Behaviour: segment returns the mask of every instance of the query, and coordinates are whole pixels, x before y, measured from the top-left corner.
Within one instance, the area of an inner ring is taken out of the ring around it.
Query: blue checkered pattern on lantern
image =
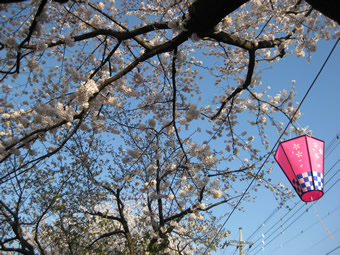
[[[292,181],[292,184],[296,191],[299,195],[302,195],[302,191],[301,187],[297,182],[297,181],[295,177]]]
[[[323,190],[323,174],[318,172],[313,172],[314,181],[315,189],[318,190]]]
[[[297,175],[297,180],[295,177],[292,181],[292,183],[297,193],[301,195],[301,194],[315,189],[316,190],[323,190],[323,174],[322,174],[318,172],[313,172],[313,177],[311,172],[307,172]],[[314,186],[313,183],[313,178],[314,180]]]
[[[309,191],[314,190],[313,180],[312,173],[310,172],[307,172],[297,175],[298,181],[300,183],[302,190],[302,192],[306,192]]]

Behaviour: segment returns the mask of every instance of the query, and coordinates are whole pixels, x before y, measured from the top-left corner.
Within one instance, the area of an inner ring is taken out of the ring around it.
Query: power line
[[[324,243],[326,239],[329,239],[329,237],[327,236],[325,237],[312,245],[313,246],[308,247],[308,248],[301,252],[301,254],[306,254],[311,253],[308,251],[316,249],[313,247],[319,247],[320,245],[320,243]],[[335,234],[338,233],[340,231],[340,227],[338,228],[332,232]],[[328,247],[327,248],[328,250]]]
[[[294,214],[290,216],[289,214],[293,212],[297,205],[298,205],[302,202],[300,201],[299,201],[289,210],[287,214],[286,214],[278,220],[273,224],[271,226],[268,231],[267,231],[263,234],[267,236],[267,238],[273,235],[276,231],[280,229],[280,227],[274,229],[275,226],[279,224],[282,220],[289,216],[291,220],[292,218],[292,217],[302,209],[304,205],[301,206]],[[251,238],[264,224],[278,212],[280,208],[279,207],[274,210],[258,228],[258,229],[253,232],[250,237],[246,238],[251,241]],[[326,172],[325,177],[329,174],[335,169],[335,167],[340,161],[340,159],[333,164],[333,166]],[[325,183],[326,186],[340,171],[340,169],[337,169],[337,170]],[[338,181],[336,181],[331,187],[327,189],[326,193],[333,188]],[[260,240],[261,240],[261,237],[260,237],[253,242],[256,243]],[[257,248],[260,244],[253,247]],[[274,232],[270,234],[269,234],[270,232]]]
[[[340,248],[340,246],[337,247],[326,254],[327,255]]]
[[[263,222],[247,239],[250,240],[252,236],[253,236],[265,225],[268,220],[269,220],[279,211],[280,207],[276,207],[272,212]]]
[[[294,240],[299,236],[304,234],[310,229],[315,226],[315,222],[316,223],[319,221],[315,221],[306,228],[302,230],[297,234],[288,240],[284,243],[282,244],[285,245],[290,242]],[[325,216],[321,219],[323,220],[331,215],[336,211],[340,209],[340,206],[337,207],[330,212]],[[278,249],[280,248],[277,248],[273,250],[269,253],[271,254],[275,254],[274,252]],[[303,254],[305,254],[304,252]]]
[[[339,131],[336,136],[332,140],[327,147],[328,149],[329,150],[325,152],[325,159],[335,150],[340,143],[340,131]],[[331,150],[330,152],[328,151]]]
[[[293,208],[283,217],[282,217],[270,227],[268,231],[264,233],[267,237],[267,238],[273,236],[275,232],[276,232],[282,228],[282,226],[274,229],[274,227],[291,213],[292,213],[294,209],[301,201],[299,201],[299,202],[295,204]],[[340,159],[338,159],[328,170],[325,175],[325,177],[330,174],[340,161]],[[329,184],[340,171],[340,169],[337,169],[335,173],[329,178],[327,178],[325,185]],[[277,213],[280,208],[276,208],[266,219],[264,223],[268,220],[275,214]],[[326,195],[340,180],[340,178],[332,184],[327,190],[325,193]],[[304,206],[303,204],[293,215],[289,216],[290,217],[288,221],[292,219]],[[288,229],[303,213],[302,213],[290,224],[284,229],[284,231]],[[248,251],[247,255],[249,252],[254,252],[255,249],[261,245],[261,243],[259,244],[254,246],[253,250],[248,250]],[[248,239],[248,240],[252,240],[249,238],[254,235],[263,225],[264,224],[262,224],[252,234]],[[280,236],[280,234],[278,234],[268,242],[266,245],[270,243]],[[332,148],[332,144],[335,144],[331,142],[327,147],[326,151]],[[261,238],[260,236],[254,243],[257,243]],[[268,237],[267,234],[271,232],[272,232]],[[330,155],[333,151],[333,150],[328,154]],[[310,207],[306,209],[308,210]],[[302,234],[301,232],[299,235]]]
[[[330,153],[326,156],[326,158],[335,150],[340,143],[339,141],[336,145],[335,147],[334,145],[334,147]]]
[[[287,226],[284,230],[282,226],[282,225],[276,228],[273,228],[277,225],[284,219],[289,216],[289,217],[288,221],[292,220],[295,215],[305,206],[303,204],[293,215],[289,215],[294,211],[295,207],[301,203],[301,201],[300,201],[294,205],[288,212],[287,214],[286,214],[269,227],[268,231],[264,232],[264,234],[267,238],[273,236],[275,232],[279,231],[281,228],[283,232],[289,228]],[[340,159],[338,159],[326,172],[325,177],[333,171],[333,169],[336,169],[336,171],[329,179],[328,177],[326,183],[325,181],[325,186],[331,182],[340,171],[340,169],[335,168],[340,161]],[[266,219],[264,223],[268,220],[275,214],[279,211],[280,208],[276,208]],[[340,180],[340,178],[330,186],[325,193],[326,195]],[[248,255],[249,251],[251,253],[255,251],[255,249],[261,245],[261,243],[252,246],[254,247],[251,251],[250,248],[247,252]],[[280,234],[277,234],[270,242],[265,245],[267,245],[274,240],[280,236]],[[251,236],[253,236],[263,225],[263,224],[258,227],[258,229],[253,232]],[[262,239],[260,237],[254,241],[255,244]],[[328,145],[326,151],[329,148]],[[248,240],[251,240],[249,236]],[[301,215],[296,219],[297,220]],[[270,233],[269,235],[268,237],[268,233]],[[307,210],[309,209],[308,207]]]
[[[285,231],[293,225],[305,212],[303,212],[297,216],[290,224],[283,229],[283,231]],[[247,251],[252,253],[253,251],[256,254],[261,251],[261,249],[257,249],[256,251],[253,250],[255,249],[261,245],[262,244],[259,244],[255,246],[254,249]],[[281,234],[282,233],[279,233],[271,239],[266,245],[268,246],[271,242],[278,238]],[[325,192],[325,196],[340,180],[340,177],[336,182],[332,184],[332,186]],[[305,206],[303,205],[291,216],[290,216],[289,220],[294,218],[293,217]],[[308,207],[306,208],[306,212],[307,211],[316,203],[320,201],[321,200],[318,200],[316,201]],[[269,236],[270,237],[278,230],[282,227],[279,227],[275,229]],[[340,172],[340,169],[338,169],[337,173]],[[258,239],[253,243],[255,243],[260,239]],[[287,214],[283,217],[285,217],[289,214]],[[276,225],[277,223],[273,224]],[[268,233],[269,231],[265,232]]]
[[[285,231],[297,221],[305,212],[302,212],[298,217],[293,220],[290,224],[283,229],[283,231]],[[288,221],[292,219],[305,205],[304,204],[291,216],[290,217]],[[332,186],[324,193],[326,194],[340,181],[340,177],[336,182],[332,184]],[[259,249],[255,251],[253,250],[255,249],[261,245],[262,244],[258,244],[252,250],[248,250],[248,252],[255,252],[256,255],[260,250],[261,249]],[[267,246],[273,241],[281,235],[281,233],[279,233],[274,237],[266,244]],[[281,226],[277,228],[266,238],[273,236],[275,232],[281,228]],[[310,205],[306,210],[307,211],[316,203],[319,201],[318,199],[315,203]],[[289,214],[286,214],[282,219],[286,217]],[[273,225],[274,226],[280,221],[280,219],[278,222]],[[271,231],[270,230],[265,233],[266,234]],[[260,238],[253,243],[256,243]],[[338,171],[339,172],[340,168]]]
[[[266,232],[263,234],[268,237],[265,238],[268,239],[273,235],[279,230],[282,228],[280,224],[276,229],[271,228]],[[287,222],[293,218],[304,206],[303,204],[292,216],[290,216]],[[259,251],[255,250],[257,251],[254,250],[262,244],[260,243],[253,248],[255,249],[249,250],[250,253],[255,252],[256,252],[255,254]],[[278,223],[286,217],[288,216],[289,212],[285,215],[285,216],[279,219],[278,222],[273,225],[273,227],[277,225],[277,223]],[[265,244],[267,245],[274,239],[281,235],[281,231],[280,233],[268,242]],[[254,243],[258,242],[260,238],[254,242]],[[285,231],[287,228],[287,227],[283,230]],[[268,235],[267,235],[270,231],[271,233]]]
[[[278,207],[274,209],[274,210],[265,220],[264,222],[246,239],[251,240],[251,237],[255,234],[264,226],[267,221],[271,218],[279,211],[280,207]],[[340,139],[338,133],[327,145],[325,152],[325,154],[328,154],[327,158],[334,150],[334,148],[332,148],[334,144],[334,142]],[[340,161],[340,159],[338,159],[333,165],[333,166],[326,171],[325,176],[326,178],[328,174],[330,174],[335,167]],[[339,173],[339,171],[336,171],[325,183],[326,186],[335,176],[335,175]],[[289,215],[288,214],[292,212],[293,210],[301,201],[297,202],[284,217],[284,218]],[[280,222],[283,218],[280,218],[276,223],[272,225],[273,227]],[[254,243],[255,243],[261,239],[262,238],[258,238]],[[271,230],[269,230],[265,233],[266,236],[269,231]],[[330,152],[328,151],[331,150]]]
[[[297,205],[301,203],[301,201],[300,201],[294,205],[291,210],[289,210],[287,214],[282,217],[272,225],[268,231],[263,234],[267,235],[270,232],[275,232],[279,229],[281,228],[279,227],[274,230],[273,229],[280,221],[289,216],[291,220],[304,206],[304,204],[292,215],[291,216],[289,215],[294,209]],[[326,186],[340,171],[338,168],[333,176],[332,175],[325,184]],[[334,167],[340,162],[340,158],[329,170],[325,176],[329,173],[331,172],[331,170],[335,169]],[[334,187],[339,180],[338,180],[334,183],[333,183],[331,187],[329,187],[325,193],[326,194]],[[262,238],[258,238],[254,243],[255,243],[261,239]],[[274,234],[272,233],[271,233],[269,236],[269,237]],[[249,240],[251,239],[249,238],[248,238]]]

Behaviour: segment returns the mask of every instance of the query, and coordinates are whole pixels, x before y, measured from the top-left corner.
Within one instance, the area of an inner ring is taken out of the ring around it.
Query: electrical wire
[[[340,143],[339,141],[336,145],[336,147],[335,145],[331,152],[327,155],[326,156],[325,158],[327,158],[337,147]]]
[[[286,223],[292,220],[295,215],[304,208],[305,205],[303,203],[302,205],[293,215],[289,216],[289,218],[287,222],[286,220]],[[298,217],[294,219],[294,221],[284,228],[283,231],[285,231],[297,221],[305,212],[302,212]],[[259,244],[255,246],[253,245],[254,248],[252,250],[248,250],[248,253],[257,252],[254,254],[256,254],[261,250],[259,249],[256,251],[254,250],[262,244],[260,242]],[[329,187],[325,193],[325,195],[340,181],[340,177],[335,183],[333,183],[331,187]],[[281,226],[280,226],[277,228],[268,235],[270,236],[267,236],[267,239],[274,235],[279,229],[280,231]],[[281,233],[279,233],[269,241],[266,245],[267,246],[274,240],[279,237]],[[273,225],[265,234],[266,235],[272,230],[274,226],[278,224],[281,220],[281,218],[279,221],[274,224]],[[310,205],[306,210],[307,211],[309,210],[311,206],[312,206],[320,200],[316,201],[315,202],[315,203]],[[254,243],[258,242],[261,238],[258,238]],[[288,216],[289,213],[282,218],[283,219]],[[340,169],[338,169],[337,173],[339,173],[340,171]]]
[[[277,228],[273,229],[274,228],[269,228],[269,230],[263,234],[267,237],[265,238],[268,239],[273,235],[279,230],[281,229],[281,225],[280,224]],[[293,219],[293,218],[297,213],[303,209],[304,205],[302,205],[293,215],[289,217],[289,218],[286,222],[286,223]],[[253,246],[251,250],[249,250],[250,253],[255,252],[255,249],[263,244],[259,243],[258,245]],[[287,217],[288,217],[288,212],[284,217],[280,218],[275,224],[272,225],[274,226],[278,225],[278,223]],[[260,236],[254,243],[254,244],[258,242],[261,238]],[[265,244],[268,245],[271,241]],[[278,236],[282,233],[280,232],[277,236]],[[283,230],[285,231],[287,228]]]
[[[304,211],[296,217],[292,222],[283,229],[283,231],[285,231],[293,225],[305,212]],[[249,252],[251,253],[255,252],[255,254],[255,255],[261,251],[261,248],[256,250],[257,251],[253,250],[255,249],[261,245],[262,244],[258,244]],[[333,183],[331,187],[329,187],[325,193],[325,196],[339,181],[340,183],[340,178],[334,183]],[[282,233],[279,233],[271,239],[270,240],[266,245],[267,246],[273,241],[278,238],[281,234]],[[293,217],[305,206],[304,204],[291,216],[290,216],[289,220],[294,218]],[[318,202],[321,200],[318,200],[305,209],[307,211]],[[278,228],[276,228],[274,232],[269,235],[270,238],[280,227]],[[340,172],[340,169],[338,169],[337,173]]]
[[[308,230],[315,226],[318,221],[315,221],[306,228],[302,230],[297,234],[288,240],[284,243],[281,245],[285,245],[290,242],[294,240],[301,235],[305,234]],[[323,220],[330,216],[331,215],[336,211],[340,209],[340,206],[338,206],[330,212],[325,216],[321,219]],[[268,253],[270,254],[275,254],[275,251],[280,248],[277,248],[275,249]],[[305,254],[307,253],[302,253]]]
[[[263,227],[266,223],[267,222],[278,212],[280,208],[278,207],[276,207],[271,213],[263,222],[263,223],[259,225],[259,227],[245,240],[251,240],[252,237]]]
[[[301,107],[306,98],[320,75],[327,63],[334,51],[340,39],[340,38],[338,38],[323,64],[312,82],[297,108],[296,109],[285,128],[282,132],[269,153],[268,154],[253,178],[234,207],[220,228],[210,242],[206,248],[203,254],[204,255],[205,255],[209,248],[216,238],[220,233],[235,211],[245,196],[248,192],[250,188],[259,175],[269,158],[273,153],[279,142],[292,122],[295,116]]]
[[[331,253],[340,248],[340,246],[338,246],[326,254],[327,255]]]
[[[340,130],[335,137],[335,139],[334,137],[330,143],[329,143],[328,147],[328,151],[325,152],[325,159],[327,159],[327,158],[337,147],[340,143]],[[329,151],[330,150],[332,151]]]
[[[270,226],[268,231],[264,232],[264,235],[268,237],[272,236],[272,234],[274,234],[269,232],[274,232],[280,229],[280,227],[274,229],[275,226],[279,224],[282,220],[289,216],[288,222],[297,212],[298,212],[302,209],[304,205],[301,206],[294,214],[290,216],[290,213],[292,213],[298,204],[302,203],[300,199],[287,213],[273,224]],[[251,240],[251,238],[263,225],[265,223],[271,218],[278,212],[280,208],[277,207],[266,219],[258,228],[258,229],[253,232],[246,240]],[[325,177],[332,172],[340,161],[340,159],[333,164],[333,166],[326,171]],[[340,171],[340,169],[339,168],[330,178],[329,177],[325,183],[325,187]],[[254,241],[253,242],[254,244],[261,240],[261,237],[260,237]],[[325,194],[335,185],[333,184],[327,191]],[[252,247],[255,247],[251,250],[254,250],[254,248],[257,248],[260,244]]]
[[[300,201],[294,205],[289,211],[289,212],[282,217],[271,226],[268,231],[264,233],[267,237],[267,238],[271,236],[272,234],[273,233],[269,234],[270,232],[274,232],[278,230],[281,227],[274,229],[274,227],[282,220],[289,216],[290,220],[294,216],[302,209],[304,205],[303,205],[292,215],[288,215],[293,212],[297,205],[298,205],[303,202]],[[335,173],[325,182],[325,185],[329,184],[330,181],[339,173],[340,173],[340,169],[337,169]],[[340,159],[339,158],[333,165],[327,172],[327,173],[325,176],[331,172],[340,161]],[[334,187],[335,184],[333,184],[330,188],[329,187],[325,193],[325,194]],[[261,237],[254,241],[254,243],[258,242],[261,238]],[[250,238],[246,239],[249,240],[250,240]],[[270,234],[269,235],[269,236],[266,235]],[[289,219],[288,220],[289,222]]]

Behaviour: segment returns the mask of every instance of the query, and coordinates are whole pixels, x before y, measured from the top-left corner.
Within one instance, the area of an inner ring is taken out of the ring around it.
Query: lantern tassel
[[[318,219],[320,223],[332,239],[334,239],[334,236],[333,235],[327,228],[318,214],[316,208],[314,206],[313,204],[313,206],[316,216]]]

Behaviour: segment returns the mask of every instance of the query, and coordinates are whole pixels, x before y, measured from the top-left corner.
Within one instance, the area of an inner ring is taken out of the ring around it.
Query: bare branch
[[[88,214],[94,216],[98,216],[102,218],[118,221],[120,223],[122,223],[122,219],[118,217],[110,215],[104,214],[103,213],[98,211],[96,212],[85,211],[85,214]]]
[[[177,46],[174,50],[173,54],[172,65],[172,85],[173,89],[172,108],[172,122],[178,142],[184,155],[185,160],[187,161],[187,156],[177,128],[176,121],[176,109],[177,111],[176,105],[177,97],[176,78],[176,66],[177,50]]]
[[[94,244],[104,238],[116,235],[125,235],[125,232],[121,230],[117,230],[115,231],[110,232],[106,233],[105,233],[101,235],[92,242],[87,248],[91,248]]]
[[[235,89],[227,98],[221,105],[219,109],[215,115],[211,117],[212,120],[216,119],[221,113],[228,101],[229,101],[239,94],[242,91],[248,88],[248,87],[251,83],[251,81],[255,65],[255,50],[250,50],[248,51],[249,57],[248,69],[247,73],[246,78],[243,84]]]

